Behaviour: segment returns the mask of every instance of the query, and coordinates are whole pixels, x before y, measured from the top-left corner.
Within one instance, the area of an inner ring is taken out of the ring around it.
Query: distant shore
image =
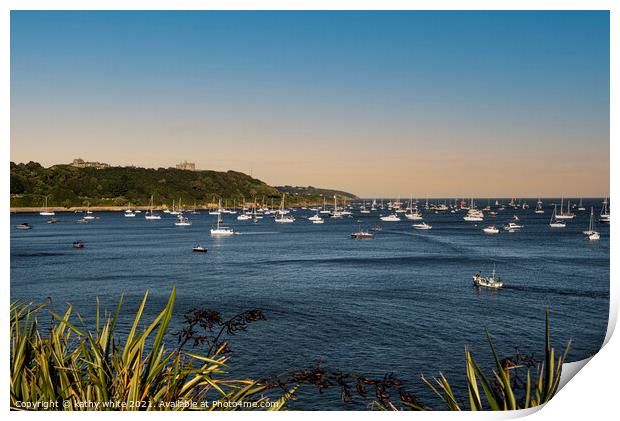
[[[129,208],[126,206],[92,206],[88,207],[84,206],[74,207],[53,207],[51,206],[46,209],[52,212],[67,212],[65,213],[84,212],[88,210],[95,212],[123,212]],[[10,213],[38,213],[42,211],[42,207],[10,207]],[[148,211],[150,207],[146,206],[131,206],[132,210]],[[160,207],[153,207],[153,211],[162,211],[167,208],[159,206]],[[197,207],[196,210],[201,210],[214,209],[208,207]]]

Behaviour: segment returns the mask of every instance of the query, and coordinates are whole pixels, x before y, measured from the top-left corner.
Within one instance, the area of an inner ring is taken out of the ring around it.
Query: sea
[[[57,213],[58,224],[46,224],[47,217],[36,214],[11,214],[11,299],[38,303],[48,300],[52,309],[63,312],[69,302],[84,318],[84,324],[92,326],[97,297],[103,309],[113,312],[122,292],[124,300],[118,327],[121,337],[129,330],[135,312],[146,291],[150,292],[143,320],[152,320],[164,307],[174,284],[178,290],[170,332],[181,330],[185,314],[195,309],[215,309],[227,318],[249,309],[260,309],[268,319],[248,324],[247,330],[229,337],[231,377],[259,379],[317,367],[379,379],[392,372],[402,381],[402,386],[424,402],[440,410],[442,405],[420,379],[444,373],[466,405],[465,349],[470,349],[481,366],[492,369],[492,358],[484,332],[487,328],[500,357],[521,353],[544,359],[545,309],[549,309],[552,344],[560,352],[570,340],[569,362],[595,355],[604,341],[609,313],[610,263],[609,225],[596,223],[602,238],[592,242],[581,232],[588,228],[591,206],[598,218],[602,198],[582,200],[586,211],[572,210],[577,215],[563,229],[548,226],[554,203],[560,204],[559,198],[545,198],[543,215],[534,213],[535,199],[528,200],[529,209],[496,208],[494,199],[477,199],[480,208],[490,202],[497,215],[480,222],[464,222],[465,211],[435,213],[418,204],[431,230],[414,231],[411,221],[383,222],[378,217],[390,213],[387,209],[362,214],[354,207],[352,217],[329,219],[319,226],[307,220],[315,212],[298,208],[290,213],[297,219],[293,224],[278,224],[268,215],[256,223],[236,220],[236,215],[223,215],[224,223],[235,230],[235,236],[214,239],[209,235],[217,217],[203,210],[199,215],[185,214],[193,221],[190,227],[175,227],[175,217],[162,213],[159,221],[146,221],[143,212],[129,219],[120,212],[96,212],[96,219],[87,224],[75,224],[82,214]],[[320,392],[313,386],[304,384],[288,407],[299,410],[331,410],[368,409],[371,396],[343,403],[337,386]],[[505,286],[497,291],[473,287],[472,274],[490,275],[494,268]],[[492,224],[500,227],[516,216],[523,227],[520,231],[486,235],[481,228]],[[374,239],[352,240],[353,231],[378,228]],[[191,252],[196,243],[208,247],[208,253]],[[176,337],[171,334],[165,339],[170,348],[176,346]],[[19,223],[30,223],[32,230],[15,230]],[[71,246],[78,239],[86,244],[81,250]]]

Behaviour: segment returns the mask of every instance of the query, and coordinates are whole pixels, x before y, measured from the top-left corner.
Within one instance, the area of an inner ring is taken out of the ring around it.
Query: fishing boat
[[[26,223],[22,223],[15,226],[16,229],[21,230],[28,230],[32,229],[32,226],[30,224]]]
[[[72,245],[73,248],[78,248],[78,249],[86,247],[84,242],[78,240],[73,242]]]
[[[503,283],[499,277],[496,277],[495,265],[494,264],[492,275],[488,278],[483,277],[480,273],[478,273],[472,276],[474,286],[479,287],[483,287],[497,289],[502,287]]]
[[[540,214],[544,214],[543,203],[541,199],[539,198],[538,197],[537,204],[535,209],[535,213]]]
[[[365,231],[361,229],[361,224],[359,227],[359,231],[351,234],[351,238],[356,239],[369,239],[374,238],[375,234],[368,231]]]
[[[417,230],[429,230],[433,227],[425,222],[423,222],[421,223],[412,224],[412,228],[416,229]]]
[[[293,216],[287,213],[289,213],[289,212],[285,210],[284,204],[285,202],[285,196],[283,193],[282,197],[280,210],[279,215],[275,217],[275,222],[280,223],[293,223],[295,220]]]
[[[51,211],[49,211],[48,206],[48,196],[45,196],[44,201],[44,205],[39,213],[39,215],[44,216],[54,216],[55,214],[55,212]]]
[[[160,220],[161,218],[162,217],[158,214],[154,214],[153,211],[153,195],[151,195],[150,199],[149,208],[147,212],[145,214],[145,219],[148,220]]]
[[[557,219],[556,217],[556,213],[557,205],[554,204],[554,210],[553,210],[549,224],[550,227],[555,228],[564,228],[566,227],[566,223]]]
[[[482,229],[483,231],[484,232],[488,234],[498,234],[500,231],[496,226],[492,225],[490,226],[488,226]]]
[[[180,213],[177,217],[177,221],[175,221],[174,225],[177,226],[191,226],[192,224],[192,222],[186,217],[181,214]]]
[[[201,253],[205,253],[208,251],[207,247],[202,246],[198,244],[191,248],[193,252]]]

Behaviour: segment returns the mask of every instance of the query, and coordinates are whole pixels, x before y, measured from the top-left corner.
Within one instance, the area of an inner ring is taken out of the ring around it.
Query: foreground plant
[[[485,329],[488,343],[495,363],[495,369],[489,374],[484,372],[476,362],[470,351],[466,349],[466,377],[469,400],[469,406],[461,403],[453,391],[453,387],[443,373],[429,380],[422,375],[422,381],[445,405],[444,409],[456,411],[465,410],[510,410],[523,409],[547,403],[557,392],[564,362],[570,347],[570,341],[563,353],[556,359],[555,350],[551,345],[549,329],[549,315],[546,311],[546,344],[544,361],[538,361],[532,356],[524,355],[517,351],[514,356],[500,360],[487,330]],[[346,403],[352,402],[356,397],[364,400],[372,408],[384,410],[433,410],[431,406],[426,405],[404,387],[403,382],[392,372],[379,379],[372,379],[359,374],[332,371],[319,367],[288,372],[262,381],[270,388],[280,388],[285,392],[293,385],[298,386],[303,384],[315,386],[320,392],[333,387],[340,388],[342,401]]]
[[[38,314],[46,304],[34,306],[22,303],[11,303],[11,321],[10,399],[12,409],[43,409],[36,404],[46,402],[46,409],[71,410],[89,409],[138,410],[181,410],[185,409],[222,410],[267,408],[271,410],[283,409],[293,390],[286,390],[278,400],[270,401],[263,393],[267,387],[254,380],[221,378],[226,374],[226,343],[219,343],[205,356],[183,350],[182,345],[169,351],[163,343],[172,315],[176,292],[174,288],[165,308],[145,329],[138,328],[149,292],[143,298],[129,333],[123,343],[115,336],[115,328],[121,309],[122,295],[114,314],[100,318],[99,304],[96,311],[95,332],[79,327],[72,321],[73,309],[70,305],[63,316],[50,312],[55,321],[45,333],[39,323]],[[82,318],[77,313],[76,318],[83,324]]]

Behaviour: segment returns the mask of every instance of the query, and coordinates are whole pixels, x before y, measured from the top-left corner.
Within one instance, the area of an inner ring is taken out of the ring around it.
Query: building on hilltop
[[[194,171],[196,170],[195,163],[184,161],[184,162],[176,164],[176,169],[187,170]]]
[[[95,168],[100,169],[105,168],[109,168],[110,166],[109,164],[100,162],[94,162],[84,161],[84,160],[80,158],[75,158],[71,164],[72,166],[80,168]]]

